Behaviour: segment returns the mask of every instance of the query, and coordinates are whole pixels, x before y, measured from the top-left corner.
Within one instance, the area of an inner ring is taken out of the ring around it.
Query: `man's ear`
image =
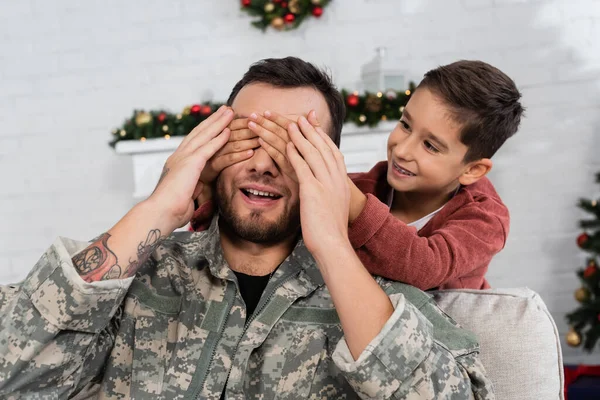
[[[459,178],[459,183],[464,186],[472,184],[476,182],[480,179],[487,175],[488,172],[492,169],[493,163],[490,159],[484,158],[468,163],[465,170]]]

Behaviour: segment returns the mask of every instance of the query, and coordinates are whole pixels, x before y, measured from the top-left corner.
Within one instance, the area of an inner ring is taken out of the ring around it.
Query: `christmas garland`
[[[264,31],[270,26],[277,30],[289,30],[297,28],[303,21],[306,17],[313,16],[319,18],[323,13],[323,9],[329,4],[331,0],[241,0],[242,10],[253,16],[261,18],[251,23],[256,27]]]
[[[169,139],[173,136],[185,136],[197,125],[211,115],[213,111],[219,108],[224,103],[216,103],[208,102],[185,107],[180,113],[174,113],[163,110],[150,111],[134,110],[132,116],[125,121],[122,126],[113,130],[110,145],[114,148],[117,142],[125,140],[138,140],[143,141],[153,138],[160,138]],[[398,120],[414,89],[414,84],[410,83],[409,89],[404,91],[388,90],[384,92],[372,93],[367,92],[363,94],[341,90],[346,102],[347,112],[345,122],[351,122],[359,126],[376,126],[380,121],[393,120]]]

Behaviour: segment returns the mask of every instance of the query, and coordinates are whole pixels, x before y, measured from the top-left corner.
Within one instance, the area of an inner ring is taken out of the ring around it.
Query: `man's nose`
[[[269,175],[276,178],[279,174],[279,170],[275,162],[267,152],[264,148],[260,147],[255,150],[254,154],[248,162],[248,166],[252,172],[255,172],[262,175]]]

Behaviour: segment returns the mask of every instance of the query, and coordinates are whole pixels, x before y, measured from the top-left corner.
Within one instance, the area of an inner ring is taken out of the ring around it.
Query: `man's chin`
[[[299,228],[299,220],[297,224],[280,215],[274,216],[265,215],[266,213],[253,211],[242,215],[235,213],[230,217],[222,215],[222,218],[227,225],[228,231],[237,237],[250,242],[267,244],[280,242],[286,238],[296,233]]]

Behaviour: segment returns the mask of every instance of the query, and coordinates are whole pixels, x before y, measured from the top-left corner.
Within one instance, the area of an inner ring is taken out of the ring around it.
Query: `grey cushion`
[[[472,331],[478,336],[481,348],[481,359],[494,386],[497,400],[549,400],[564,399],[563,392],[564,379],[560,341],[555,324],[544,303],[537,293],[527,288],[512,289],[468,290],[447,290],[432,292],[435,299],[443,310],[464,327]]]

